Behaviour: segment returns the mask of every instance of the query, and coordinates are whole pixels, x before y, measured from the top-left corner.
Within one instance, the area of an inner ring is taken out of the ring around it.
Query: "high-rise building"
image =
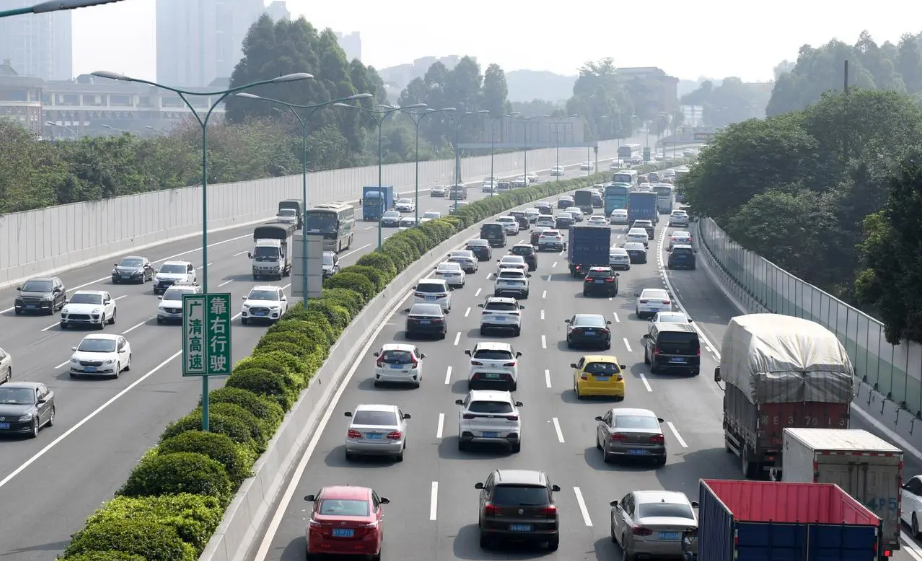
[[[280,1],[276,0],[266,7],[265,12],[268,15],[276,22],[281,21],[291,21],[291,14],[287,7],[286,1]]]
[[[266,11],[262,0],[157,0],[156,24],[157,32],[157,80],[162,83],[182,87],[204,87],[216,79],[229,77],[242,57],[242,42],[252,24]]]
[[[348,61],[351,61],[357,59],[361,61],[361,39],[359,31],[347,34],[336,32],[335,34],[338,40],[340,46],[344,52]]]
[[[16,69],[20,76],[40,78],[46,80],[69,80],[73,78],[72,20],[70,11],[61,11],[39,15],[25,15],[0,19],[0,60],[9,60],[12,67]],[[2,5],[3,9],[13,9],[30,6],[37,3],[33,0],[3,0]]]

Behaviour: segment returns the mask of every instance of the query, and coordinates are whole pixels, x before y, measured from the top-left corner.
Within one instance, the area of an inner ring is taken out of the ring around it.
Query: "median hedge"
[[[382,245],[382,250],[362,256],[357,262],[325,281],[321,297],[291,307],[280,321],[268,329],[251,354],[236,364],[224,387],[211,392],[210,433],[201,432],[201,408],[168,426],[163,432],[158,446],[145,454],[116,495],[86,520],[85,527],[75,534],[63,557],[66,561],[191,561],[198,558],[222,519],[225,510],[242,482],[251,474],[255,462],[328,355],[330,349],[355,316],[408,266],[461,230],[517,206],[606,180],[607,173],[584,178],[549,182],[501,194],[462,206],[455,214],[391,235]],[[663,166],[647,166],[643,173]]]

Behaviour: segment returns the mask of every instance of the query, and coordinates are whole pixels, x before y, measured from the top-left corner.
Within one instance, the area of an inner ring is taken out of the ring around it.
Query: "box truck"
[[[253,236],[255,248],[247,254],[251,261],[253,281],[263,277],[271,277],[279,280],[290,274],[292,265],[291,247],[293,234],[295,230],[295,224],[279,223],[270,223],[255,227]]]
[[[574,277],[584,277],[590,268],[594,266],[609,266],[609,252],[611,245],[611,230],[608,226],[580,225],[570,226],[567,248],[567,256],[570,273]]]
[[[394,201],[394,195],[393,186],[387,185],[385,186],[369,186],[363,187],[362,204],[362,216],[364,221],[376,221],[380,220],[385,212],[393,207]]]

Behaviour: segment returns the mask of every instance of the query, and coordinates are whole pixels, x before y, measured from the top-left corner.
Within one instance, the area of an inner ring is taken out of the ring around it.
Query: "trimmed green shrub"
[[[258,354],[254,353],[254,357],[264,358],[275,361],[284,366],[289,374],[298,376],[303,379],[300,389],[307,387],[308,382],[315,372],[310,370],[306,362],[297,356],[287,352],[275,351],[265,351]],[[319,350],[323,350],[324,356],[329,349],[324,349],[321,344]]]
[[[397,269],[393,261],[385,253],[375,251],[361,256],[357,261],[355,265],[371,267],[384,273],[391,278],[395,277],[397,273]]]
[[[160,454],[171,454],[183,452],[196,453],[206,456],[222,464],[235,489],[245,479],[251,475],[251,469],[256,458],[255,454],[247,448],[234,443],[230,438],[223,434],[198,431],[189,431],[163,441],[159,446]],[[234,405],[226,403],[214,403],[212,407]]]
[[[276,402],[246,390],[232,387],[223,387],[209,393],[210,403],[232,403],[241,406],[257,417],[266,421],[273,429],[278,427],[284,418],[285,412]]]
[[[88,553],[94,551],[119,551],[140,556],[147,561],[194,561],[197,557],[193,547],[181,540],[176,528],[144,519],[136,520],[121,519],[102,522],[89,526],[75,534],[71,543],[65,551],[65,559],[80,553]]]
[[[330,288],[324,290],[320,299],[331,301],[336,304],[344,307],[349,311],[350,317],[350,322],[362,309],[366,302],[361,293],[345,288]]]
[[[382,271],[372,267],[364,266],[354,265],[349,267],[344,268],[341,273],[347,272],[364,276],[374,285],[375,290],[375,294],[380,293],[387,285],[391,281],[393,277]]]
[[[310,300],[308,304],[308,312],[315,311],[324,315],[334,331],[337,339],[341,333],[351,321],[352,316],[348,308],[326,299],[315,298]]]
[[[299,358],[309,356],[314,351],[320,351],[320,349],[304,349],[295,344],[283,341],[272,341],[254,349],[253,353],[259,355],[275,352],[283,352]]]
[[[403,271],[413,262],[419,258],[419,254],[414,246],[402,238],[396,235],[391,237],[382,244],[382,251],[396,266],[398,273]]]
[[[113,521],[132,520],[142,519],[174,528],[181,539],[192,546],[198,555],[204,549],[208,541],[220,523],[223,516],[223,504],[216,497],[188,494],[180,494],[157,497],[118,497],[106,503],[86,520],[86,527]]]
[[[297,389],[293,387],[291,379],[287,376],[260,369],[251,369],[235,372],[228,377],[225,387],[234,387],[250,391],[256,394],[273,400],[286,411],[290,410],[298,395]]]
[[[234,442],[240,445],[248,447],[255,452],[260,447],[252,440],[250,429],[241,420],[216,413],[209,415],[209,431],[226,435]],[[170,424],[161,435],[161,442],[186,432],[202,430],[201,415],[193,412],[178,421]]]
[[[209,420],[212,415],[219,415],[229,418],[239,420],[247,427],[250,437],[255,444],[257,453],[262,453],[271,436],[269,428],[265,421],[260,419],[239,405],[228,403],[219,403],[209,407]],[[201,416],[202,409],[198,408],[190,414]]]
[[[315,311],[311,311],[301,314],[308,317],[296,317],[283,319],[270,328],[267,333],[294,331],[325,345],[330,345],[336,340],[333,336],[333,331],[325,317],[320,313]]]
[[[161,454],[145,459],[133,469],[127,481],[117,494],[123,496],[131,497],[172,495],[188,493],[215,497],[223,501],[228,500],[231,489],[231,482],[225,469],[219,462],[201,454],[184,452],[171,454]]]
[[[268,333],[262,337],[257,345],[257,348],[273,342],[284,342],[293,344],[302,349],[306,352],[317,347],[322,341],[308,339],[306,336],[300,333],[291,331],[278,331],[270,334]]]
[[[60,558],[60,561],[147,561],[143,556],[116,551],[89,551],[85,553],[80,553],[70,556]]]
[[[434,241],[429,238],[418,229],[415,228],[407,230],[402,233],[407,242],[413,245],[420,256],[425,253],[433,246],[432,243]]]
[[[234,370],[246,370],[252,368],[260,368],[269,370],[275,373],[285,375],[291,372],[284,364],[265,356],[252,356],[243,359],[235,365]]]
[[[336,288],[347,289],[361,294],[365,303],[377,294],[377,290],[373,282],[363,275],[355,272],[350,271],[347,267],[337,274],[329,278],[324,281],[324,288],[334,289]]]

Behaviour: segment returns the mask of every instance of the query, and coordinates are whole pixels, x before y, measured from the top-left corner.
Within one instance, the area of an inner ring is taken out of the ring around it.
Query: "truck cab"
[[[279,201],[277,216],[287,222],[295,224],[295,229],[302,229],[303,223],[304,208],[303,208],[300,200],[294,199]],[[290,218],[294,213],[294,219]]]
[[[253,280],[258,280],[263,277],[276,278],[280,280],[291,273],[291,260],[290,249],[292,245],[292,238],[294,231],[294,224],[272,223],[259,226],[254,230],[254,249],[248,253],[248,257],[251,261],[251,265]]]

